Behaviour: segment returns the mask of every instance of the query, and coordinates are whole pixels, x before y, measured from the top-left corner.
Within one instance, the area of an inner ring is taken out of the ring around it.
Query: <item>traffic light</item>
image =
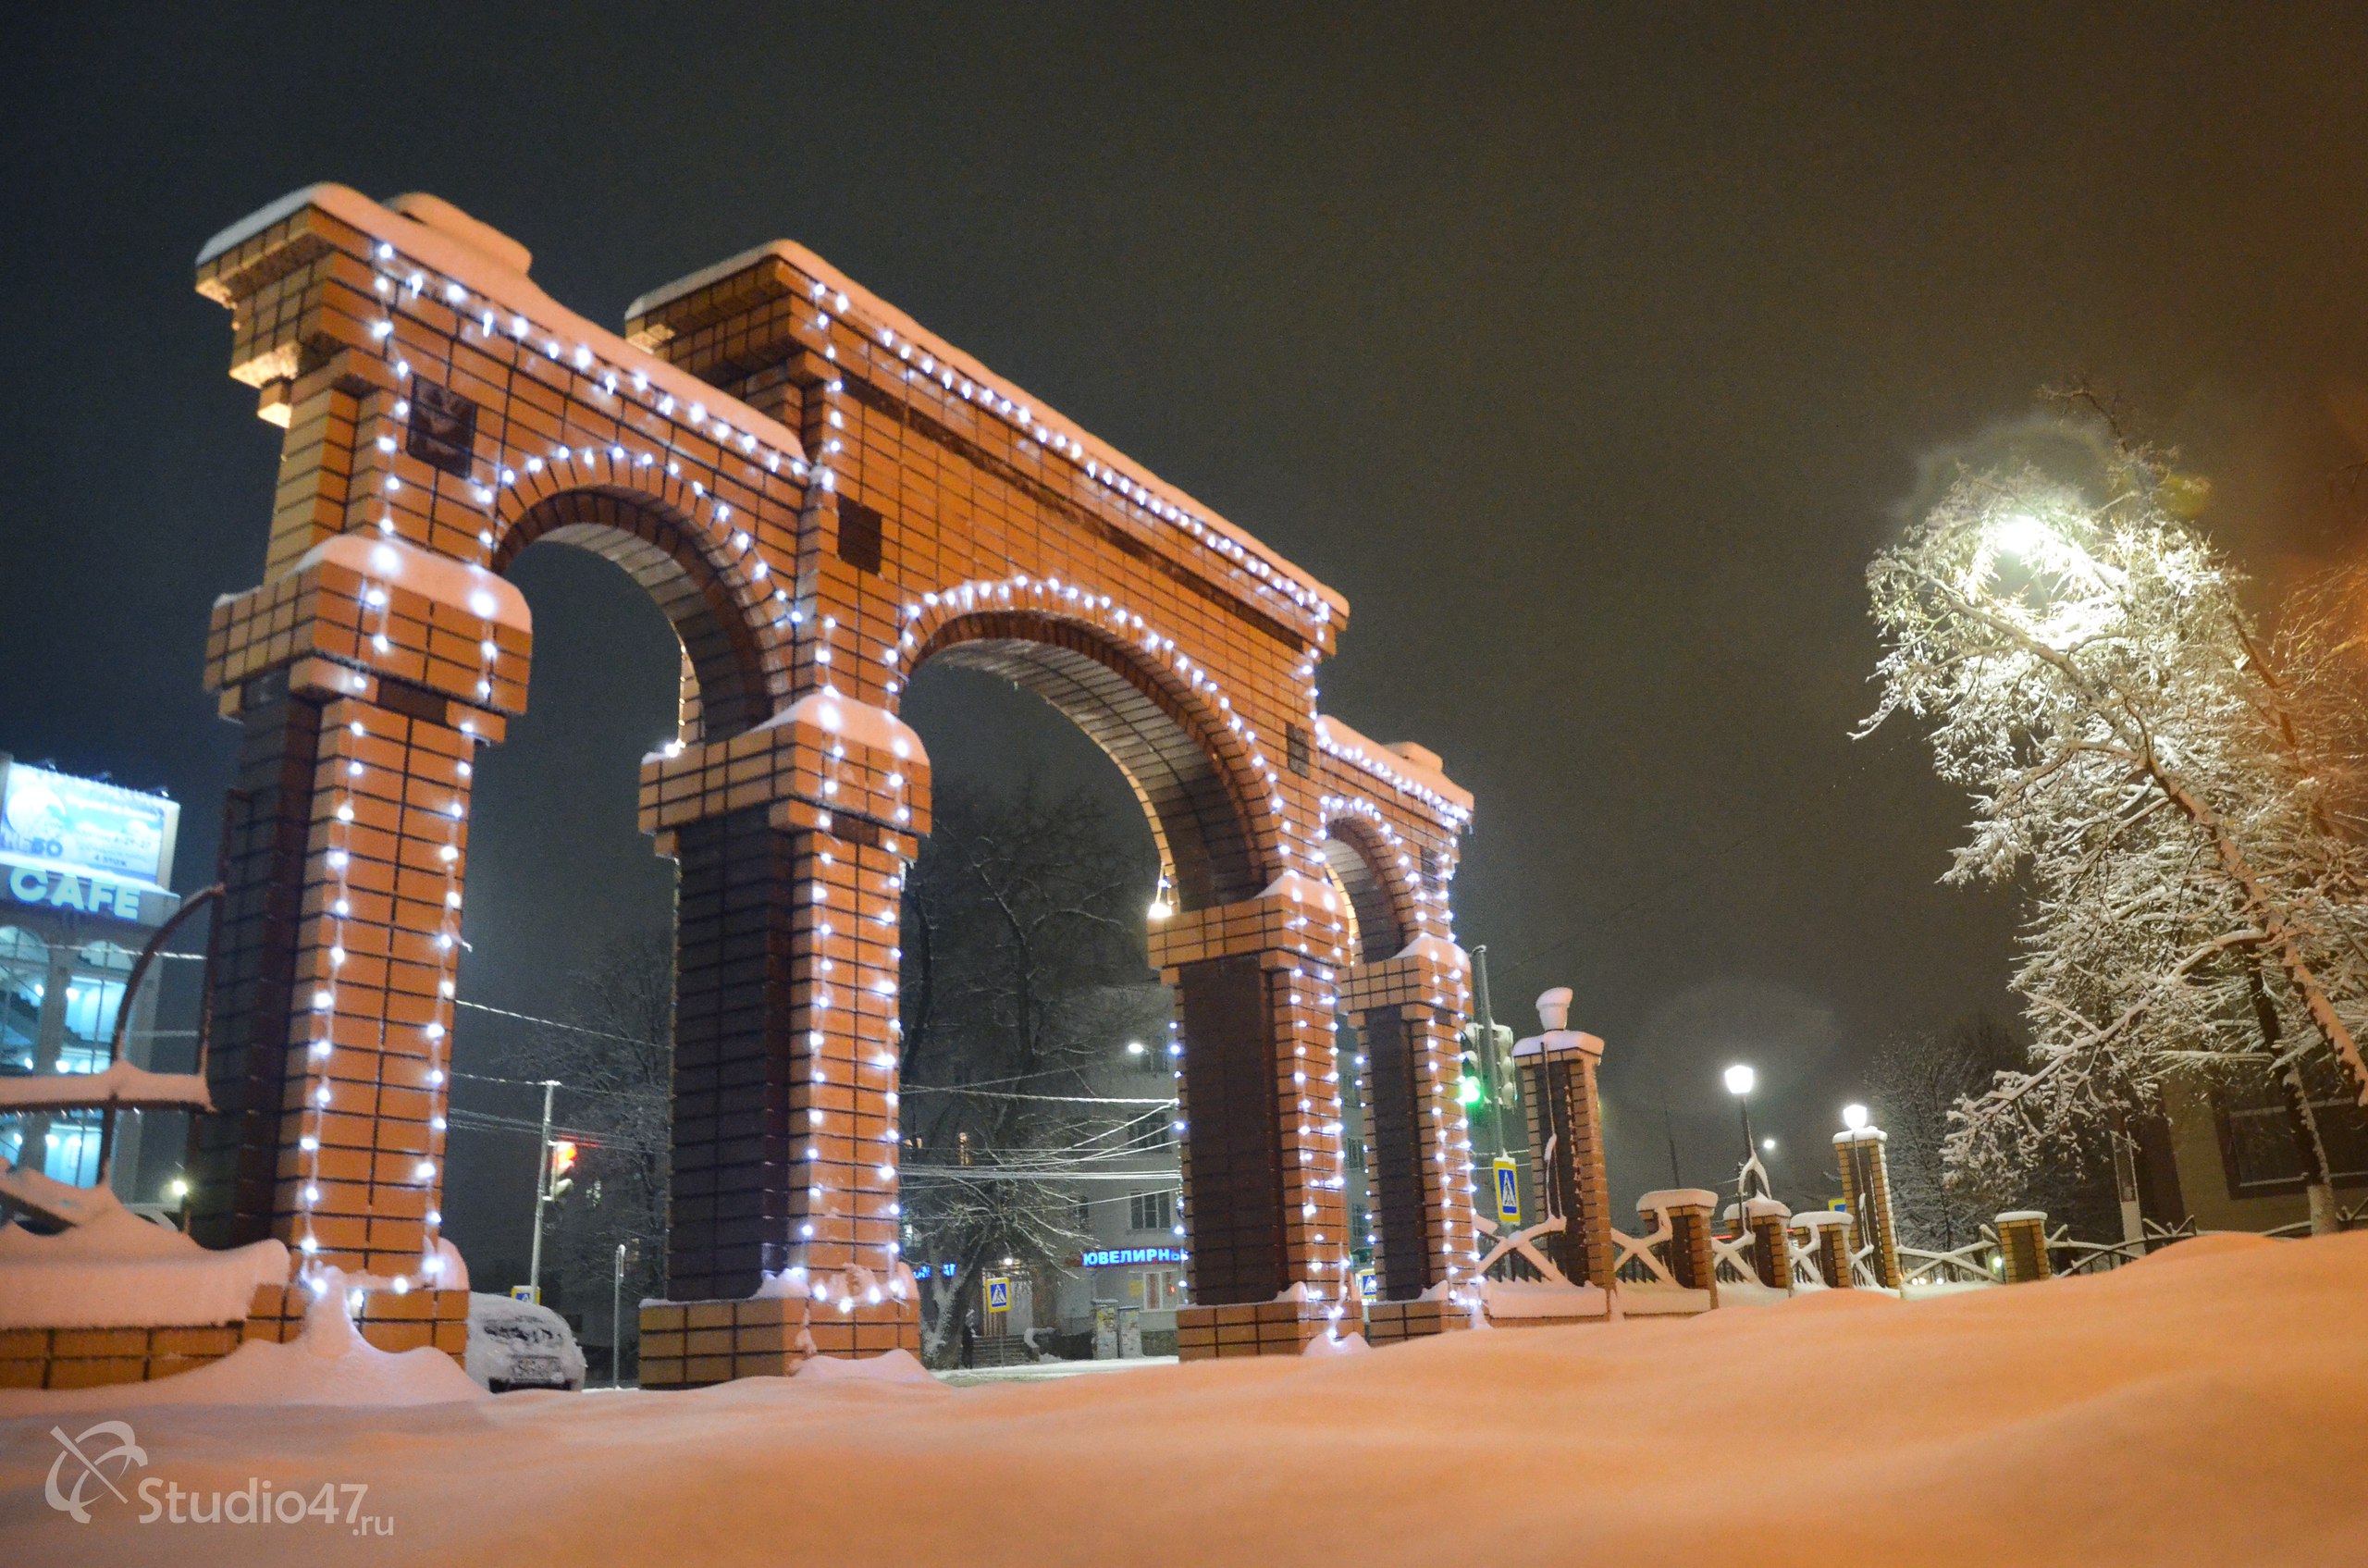
[[[578,1144],[569,1140],[554,1140],[549,1146],[549,1196],[555,1201],[561,1198],[572,1188],[574,1170],[579,1155]]]
[[[1466,1105],[1479,1103],[1486,1097],[1486,1084],[1494,1082],[1498,1106],[1509,1109],[1519,1103],[1520,1079],[1513,1049],[1515,1039],[1512,1030],[1502,1024],[1493,1025],[1493,1039],[1484,1040],[1478,1023],[1471,1023],[1461,1031],[1463,1049],[1460,1055],[1464,1081],[1460,1087],[1459,1099]]]

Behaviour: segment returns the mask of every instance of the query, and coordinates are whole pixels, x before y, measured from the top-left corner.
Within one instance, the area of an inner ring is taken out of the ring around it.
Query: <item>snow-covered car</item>
[[[466,1371],[473,1379],[495,1394],[520,1389],[582,1389],[586,1379],[586,1359],[563,1319],[548,1307],[501,1295],[471,1293]]]

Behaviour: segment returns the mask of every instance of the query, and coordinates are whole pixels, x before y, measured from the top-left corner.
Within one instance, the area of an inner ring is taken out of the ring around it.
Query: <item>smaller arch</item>
[[[1179,911],[1251,898],[1271,880],[1276,833],[1259,778],[1273,776],[1261,753],[1183,679],[1144,655],[1137,643],[1083,617],[1033,607],[1023,597],[992,589],[962,604],[952,594],[910,620],[891,660],[907,676],[931,659],[999,675],[1043,698],[1073,722],[1116,762],[1146,809]]]
[[[528,547],[543,541],[568,544],[612,561],[646,590],[672,626],[696,681],[697,734],[685,739],[723,738],[762,723],[772,710],[778,657],[760,617],[745,602],[721,567],[708,556],[700,529],[663,500],[619,485],[556,489],[527,505],[500,534],[487,565],[503,575]]]
[[[1374,963],[1400,954],[1418,929],[1412,887],[1375,826],[1354,816],[1335,816],[1326,820],[1321,847],[1330,874],[1349,898],[1356,938],[1355,963]]]

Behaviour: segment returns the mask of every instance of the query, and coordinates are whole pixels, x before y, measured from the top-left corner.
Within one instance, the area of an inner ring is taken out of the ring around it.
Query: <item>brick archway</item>
[[[427,196],[377,204],[341,187],[312,186],[225,231],[200,254],[200,290],[233,312],[233,370],[287,434],[262,586],[216,606],[207,676],[246,736],[228,820],[230,889],[215,977],[214,1117],[198,1135],[194,1225],[213,1241],[277,1233],[311,1261],[378,1276],[364,1323],[383,1344],[446,1309],[438,1196],[472,756],[525,706],[532,623],[501,572],[538,538],[585,546],[622,564],[664,609],[684,645],[684,728],[642,768],[642,825],[681,869],[669,1305],[646,1320],[645,1380],[693,1384],[915,1342],[917,1298],[898,1255],[895,923],[904,871],[929,826],[929,759],[894,710],[913,669],[931,658],[995,668],[1050,698],[1120,761],[1156,827],[1174,908],[1149,932],[1153,959],[1177,988],[1186,1028],[1187,1213],[1196,1301],[1178,1327],[1187,1355],[1293,1351],[1351,1307],[1336,1016],[1395,1019],[1418,1062],[1461,1021],[1463,974],[1448,920],[1454,851],[1472,803],[1417,747],[1380,747],[1314,710],[1314,672],[1346,623],[1347,603],[1314,578],[792,244],[764,245],[635,302],[623,339],[574,316],[531,283],[524,247]],[[1453,1285],[1469,1253],[1469,1138],[1414,1081],[1394,1180],[1424,1211],[1394,1232],[1390,1284]],[[1361,834],[1403,946],[1351,953],[1332,872],[1338,832]]]
[[[1468,1008],[1464,957],[1431,927],[1445,925],[1444,868],[1435,865],[1426,878],[1423,860],[1433,853],[1367,796],[1330,796],[1325,846],[1327,871],[1353,911],[1355,947],[1342,990],[1342,1009],[1360,1034],[1362,1105],[1375,1267],[1381,1301],[1417,1301],[1466,1277],[1479,1252],[1472,1220],[1472,1167],[1467,1121],[1457,1096],[1459,1052],[1455,1037]]]
[[[1276,772],[1255,734],[1233,723],[1229,699],[1215,680],[1123,601],[1083,585],[1019,574],[1010,580],[965,584],[906,608],[904,628],[883,659],[906,679],[931,660],[994,673],[1035,693],[1079,726],[1116,764],[1134,792],[1155,837],[1169,903],[1183,912],[1252,896],[1282,870],[1272,799]]]
[[[754,584],[736,584],[693,524],[660,493],[614,482],[561,489],[557,484],[514,487],[496,529],[488,566],[505,577],[519,553],[543,541],[569,545],[609,559],[641,586],[667,617],[683,649],[685,738],[738,734],[764,721],[786,686],[787,638],[772,636]]]

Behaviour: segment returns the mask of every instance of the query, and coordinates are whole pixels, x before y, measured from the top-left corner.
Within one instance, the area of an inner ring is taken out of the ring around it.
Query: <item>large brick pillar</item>
[[[1460,951],[1437,939],[1423,938],[1392,957],[1355,967],[1342,990],[1342,1008],[1361,1036],[1365,1059],[1363,1080],[1369,1194],[1375,1216],[1375,1267],[1381,1300],[1407,1302],[1470,1279],[1475,1249],[1472,1208],[1472,1160],[1468,1119],[1457,1099],[1460,1011],[1454,1001],[1465,961]]]
[[[1788,1206],[1773,1197],[1758,1196],[1745,1200],[1742,1206],[1745,1222],[1752,1237],[1755,1271],[1760,1285],[1790,1293],[1793,1284],[1789,1236],[1791,1215]]]
[[[919,1347],[918,1297],[901,1260],[897,1098],[898,920],[905,870],[927,824],[928,762],[917,735],[882,710],[818,693],[746,734],[651,757],[643,767],[642,824],[680,864],[668,1304],[645,1310],[644,1384],[680,1387],[788,1371],[811,1354],[858,1355]]]
[[[1829,1289],[1849,1289],[1855,1287],[1849,1247],[1850,1219],[1846,1213],[1829,1209],[1808,1211],[1794,1216],[1791,1224],[1807,1233],[1819,1275]]]
[[[1698,1189],[1676,1189],[1644,1193],[1637,1201],[1639,1218],[1648,1231],[1657,1230],[1665,1219],[1671,1230],[1665,1257],[1673,1283],[1681,1288],[1705,1290],[1715,1305],[1716,1290],[1715,1261],[1711,1235],[1711,1217],[1719,1202],[1717,1193]]]
[[[1615,1253],[1610,1240],[1612,1225],[1597,1078],[1604,1043],[1600,1038],[1567,1028],[1572,991],[1559,986],[1543,994],[1536,1004],[1546,1032],[1516,1043],[1513,1053],[1521,1073],[1538,1189],[1553,1211],[1566,1220],[1558,1249],[1563,1271],[1572,1284],[1612,1288]]]
[[[1341,1320],[1350,1288],[1335,969],[1312,956],[1338,946],[1341,918],[1335,892],[1297,873],[1286,873],[1255,899],[1178,913],[1152,930],[1152,959],[1178,994],[1182,1055],[1183,1184],[1194,1304],[1178,1310],[1178,1349],[1185,1359],[1297,1352]]]
[[[192,1231],[213,1245],[276,1235],[298,1253],[300,1272],[327,1265],[389,1281],[361,1313],[365,1333],[388,1349],[430,1342],[438,1278],[449,1068],[474,752],[524,706],[531,623],[522,598],[500,578],[388,538],[348,534],[325,539],[257,590],[216,603],[208,647],[208,682],[246,734],[226,818],[226,903],[210,978],[216,1034],[208,1074],[220,1116],[201,1119],[192,1135]]]

